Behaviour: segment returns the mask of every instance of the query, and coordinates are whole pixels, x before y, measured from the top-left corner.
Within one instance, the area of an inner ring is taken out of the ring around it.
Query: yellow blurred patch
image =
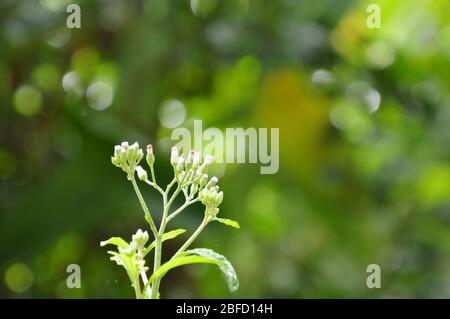
[[[318,161],[323,150],[324,134],[329,126],[328,115],[329,106],[326,100],[314,92],[307,79],[300,71],[284,69],[271,72],[263,79],[256,110],[258,124],[262,127],[271,127],[280,128],[280,155],[283,162],[289,162],[294,168],[306,174],[310,174],[318,165]]]

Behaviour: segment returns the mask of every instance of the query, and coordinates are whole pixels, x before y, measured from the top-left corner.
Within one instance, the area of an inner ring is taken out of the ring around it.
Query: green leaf
[[[225,276],[230,292],[236,291],[239,287],[239,281],[235,271],[232,265],[223,255],[219,254],[214,251],[210,249],[202,248],[199,248],[186,251],[186,254],[192,255],[192,254],[200,256],[207,259],[216,261],[219,268]]]
[[[162,241],[172,239],[185,232],[187,231],[184,229],[178,229],[176,230],[170,231],[166,233],[164,233],[162,237]],[[146,249],[144,255],[145,256],[155,247],[156,243],[156,241],[153,241]]]
[[[214,220],[224,224],[228,226],[235,227],[233,228],[239,229],[240,227],[239,223],[236,221],[229,219],[219,218],[215,218]]]
[[[127,242],[120,237],[113,237],[105,241],[101,241],[100,244],[100,246],[104,246],[108,244],[112,244],[117,246],[118,247],[122,248],[126,248],[130,245]]]
[[[208,263],[217,264],[220,262],[210,258],[199,256],[181,256],[176,258],[165,263],[153,273],[148,281],[147,286],[151,283],[157,278],[161,278],[170,270],[177,267],[188,264],[201,263]]]
[[[162,240],[164,241],[170,239],[172,239],[185,232],[187,231],[184,229],[178,229],[176,230],[170,231],[164,234],[163,233]]]

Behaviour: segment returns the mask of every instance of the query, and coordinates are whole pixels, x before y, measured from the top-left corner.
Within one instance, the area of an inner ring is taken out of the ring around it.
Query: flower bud
[[[137,166],[136,169],[137,174],[139,179],[143,181],[146,181],[148,178],[147,172],[140,166]]]
[[[212,163],[214,160],[213,156],[209,155],[206,155],[204,159],[204,165],[208,165],[212,164]]]
[[[136,142],[126,148],[126,160],[130,162],[136,162],[138,158],[138,154],[139,146],[137,142]],[[126,144],[128,144],[127,142]]]
[[[198,167],[200,163],[201,159],[201,154],[200,152],[194,151],[192,157],[193,166],[193,170],[196,170]]]
[[[215,186],[218,181],[218,178],[214,176],[214,177],[211,178],[211,179],[206,186],[207,189],[209,189]]]
[[[212,162],[213,164],[214,158],[210,155],[206,155],[204,158],[203,163],[200,167],[201,173],[207,173],[209,167]]]
[[[208,176],[207,174],[203,174],[202,177],[201,177],[199,182],[200,188],[203,188],[206,184],[208,180]]]
[[[111,157],[111,160],[112,164],[118,167],[122,167],[121,166],[120,162],[118,158],[114,156],[115,157]]]
[[[181,155],[178,159],[178,161],[176,169],[177,174],[179,174],[183,171],[184,161],[184,157],[182,156]]]
[[[191,195],[195,194],[198,190],[198,184],[194,184],[196,183],[192,184],[191,183],[190,189],[190,193]]]
[[[149,238],[147,231],[144,231],[144,232],[140,229],[135,233],[137,234],[132,235],[132,241],[136,246],[137,249],[143,249],[145,245]]]
[[[122,148],[120,145],[116,145],[114,148],[114,156],[116,156],[121,152]]]
[[[185,164],[185,169],[188,170],[192,167],[193,159],[194,155],[194,151],[190,151],[186,159]]]
[[[215,197],[215,201],[217,206],[218,206],[222,203],[223,197],[223,193],[222,191],[218,193],[217,193]]]
[[[126,172],[129,178],[134,174],[136,167],[143,157],[143,151],[139,148],[139,144],[135,143],[130,146],[127,142],[122,142],[121,144],[114,147],[114,155],[111,159],[112,163],[116,166],[121,168],[125,172]]]
[[[149,166],[152,167],[155,161],[155,157],[153,152],[153,148],[151,144],[149,144],[148,143],[147,148],[146,160]]]
[[[175,146],[173,146],[171,150],[171,156],[170,161],[172,165],[173,166],[175,167],[178,163],[179,155],[178,148]]]

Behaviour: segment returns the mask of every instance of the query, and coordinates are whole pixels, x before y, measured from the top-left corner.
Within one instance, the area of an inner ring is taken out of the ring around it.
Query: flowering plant
[[[223,199],[223,192],[219,190],[217,177],[208,178],[207,170],[214,159],[207,154],[202,162],[200,152],[191,151],[187,156],[181,155],[176,147],[172,148],[170,161],[173,168],[174,176],[172,180],[165,189],[161,188],[156,181],[154,169],[155,158],[152,145],[147,145],[146,160],[150,170],[150,177],[146,170],[139,165],[145,154],[136,142],[130,146],[126,141],[114,147],[114,155],[111,159],[113,164],[123,170],[126,174],[127,178],[132,184],[144,212],[144,217],[155,240],[149,243],[149,233],[140,229],[133,235],[130,243],[119,237],[113,237],[100,243],[101,247],[110,244],[117,246],[117,251],[107,251],[113,256],[109,258],[125,269],[138,299],[159,298],[159,288],[161,279],[169,270],[183,265],[197,263],[205,263],[216,264],[224,274],[231,292],[235,291],[239,285],[238,279],[231,263],[223,256],[210,249],[203,248],[187,249],[210,222],[216,221],[235,228],[239,228],[239,224],[235,221],[218,217],[219,207]],[[205,207],[203,220],[196,230],[167,262],[161,264],[162,246],[164,241],[172,239],[185,232],[184,228],[166,232],[167,225],[186,208],[196,202],[201,202]],[[140,190],[135,176],[136,174],[139,180],[152,187],[162,195],[163,209],[161,221],[158,229]],[[151,275],[147,275],[149,268],[146,263],[146,258],[153,250],[153,271]],[[171,210],[173,202],[179,195],[184,196],[184,202],[180,207]]]

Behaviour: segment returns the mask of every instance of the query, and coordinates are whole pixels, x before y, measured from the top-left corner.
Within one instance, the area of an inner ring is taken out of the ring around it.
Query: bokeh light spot
[[[384,69],[390,66],[394,62],[395,58],[395,54],[394,50],[391,45],[386,42],[382,41],[378,41],[371,44],[369,46],[366,53],[367,63],[372,67],[379,69]]]
[[[381,100],[381,96],[379,92],[377,90],[370,88],[366,93],[364,97],[368,108],[370,113],[376,112],[379,108]]]
[[[179,100],[171,99],[164,102],[159,109],[158,116],[162,125],[168,128],[174,128],[180,125],[184,122],[186,117],[186,112],[185,107]]]
[[[81,97],[83,94],[83,89],[82,82],[77,72],[72,71],[67,73],[63,76],[62,83],[62,85],[65,92],[71,94]]]
[[[94,109],[99,111],[103,111],[111,105],[113,101],[113,90],[110,85],[109,85],[104,82],[97,81],[99,82],[95,82],[88,87],[86,94],[90,107]]]
[[[42,101],[42,97],[41,92],[32,86],[28,85],[23,85],[17,89],[14,95],[13,102],[14,100],[14,106],[17,112],[22,115],[26,116],[30,116],[35,114],[40,110]]]
[[[16,293],[21,293],[25,292],[30,289],[32,285],[34,280],[34,276],[30,268],[26,264],[20,263],[15,263],[8,268],[5,273],[4,278],[6,284],[8,288],[12,291]]]
[[[58,85],[60,77],[60,72],[57,66],[53,64],[42,64],[35,69],[32,74],[32,78],[35,83],[44,90],[49,91],[54,90]]]
[[[217,0],[191,0],[191,8],[193,13],[197,16],[203,17],[206,16],[212,12],[216,8],[217,4]]]
[[[335,82],[335,79],[333,75],[328,71],[324,69],[320,69],[313,72],[311,79],[314,84],[325,85],[330,84]]]
[[[63,12],[66,7],[71,1],[69,0],[40,0],[40,3],[42,7],[52,12]]]

